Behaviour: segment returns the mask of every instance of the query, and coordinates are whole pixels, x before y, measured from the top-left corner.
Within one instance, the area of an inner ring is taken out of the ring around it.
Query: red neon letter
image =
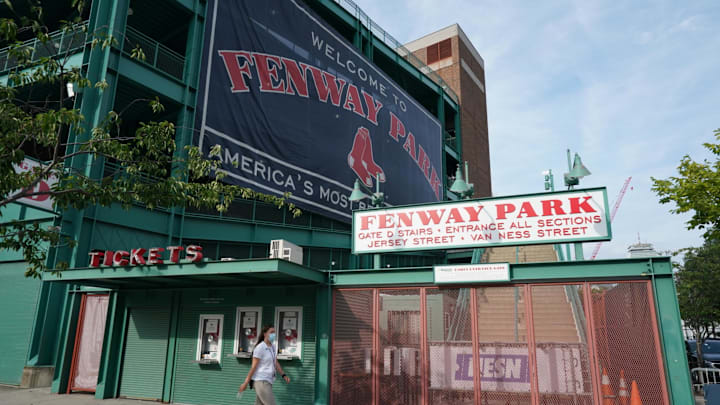
[[[139,249],[133,249],[131,250],[130,259],[130,264],[133,265],[146,264],[146,262],[144,256],[146,249],[142,248],[137,248]]]
[[[103,264],[104,265],[108,266],[112,266],[113,264],[113,260],[114,252],[112,251],[106,251],[104,255]]]
[[[103,256],[103,252],[91,252],[89,253],[90,259],[91,257],[89,267],[99,267],[101,259]]]
[[[166,248],[169,253],[170,251],[170,259],[169,257],[170,262],[174,263],[178,263],[179,261],[179,252],[185,249],[181,246],[170,246]]]
[[[203,259],[202,248],[201,246],[195,245],[189,245],[186,250],[186,259],[190,260],[192,262],[199,262]]]
[[[116,251],[113,256],[113,264],[116,266],[126,266],[129,264],[129,260],[125,257],[129,257],[129,252],[125,251]]]
[[[150,248],[148,252],[149,252],[148,260],[148,264],[163,264],[164,262],[162,258],[161,253],[166,249],[162,248]]]

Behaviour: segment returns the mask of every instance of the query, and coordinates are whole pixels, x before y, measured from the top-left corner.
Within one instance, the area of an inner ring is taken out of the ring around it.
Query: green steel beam
[[[461,155],[449,146],[444,143],[444,139],[443,140],[443,147],[445,152],[459,162],[461,162],[464,160],[461,160]],[[443,138],[444,138],[444,134],[443,133]]]
[[[324,283],[326,279],[326,273],[283,260],[275,259],[250,259],[248,260],[241,260],[214,262],[192,263],[184,263],[161,265],[125,267],[108,267],[71,269],[63,271],[62,277],[50,282],[89,281],[96,279],[112,279],[116,280],[151,277],[195,276],[200,277],[206,275],[273,273],[281,274],[318,283]]]
[[[530,263],[510,264],[511,278],[512,282],[542,282],[568,280],[588,280],[649,279],[648,258],[634,259],[606,260],[562,262]],[[431,267],[420,267],[416,268],[373,270],[329,271],[331,284],[338,286],[362,285],[429,284],[433,283],[433,271]],[[671,273],[660,266],[654,277],[671,277]],[[669,262],[669,258],[654,258],[656,262]]]
[[[693,404],[694,399],[687,360],[678,301],[673,278],[666,275],[672,272],[670,261],[651,259],[648,267],[653,284],[654,298],[656,309],[662,349],[670,400],[674,404]],[[664,277],[656,277],[655,274],[664,274]]]
[[[98,375],[98,381],[96,389],[95,396],[98,399],[114,398],[119,384],[119,376],[117,371],[120,366],[122,358],[122,353],[123,325],[125,321],[124,313],[124,300],[122,295],[116,291],[112,291],[109,298],[101,358]]]
[[[177,344],[180,319],[181,294],[177,291],[173,291],[172,294],[170,312],[170,329],[168,335],[168,340],[165,371],[162,397],[162,401],[168,403],[172,400],[173,385],[175,378],[174,379],[175,362],[177,355]]]
[[[179,81],[171,76],[163,74],[158,71],[151,69],[145,64],[134,60],[123,54],[119,58],[118,71],[123,76],[128,78],[158,94],[160,94],[180,104],[184,102],[184,85]]]
[[[461,118],[461,111],[459,107],[455,111],[455,117],[454,115],[455,125],[455,141],[456,149],[458,156],[462,157],[463,155],[462,141]],[[458,161],[462,161],[462,159],[458,159]]]
[[[285,225],[280,223],[254,222],[248,219],[232,219],[215,216],[185,216],[184,222],[173,227],[175,231],[170,237],[179,239],[181,235],[185,239],[207,239],[230,242],[265,243],[273,239],[288,239],[301,246],[312,247],[349,248],[351,233],[344,231],[335,231],[327,229],[313,229],[305,226]],[[129,212],[117,206],[107,208],[99,208],[94,218],[100,223],[142,230],[157,229],[167,230],[171,215],[168,211],[155,210],[151,211],[140,207],[134,207]],[[163,233],[158,235],[167,235]]]
[[[82,51],[81,51],[63,59],[65,61],[62,65],[63,69],[69,71],[75,68],[78,68],[82,66],[84,56]],[[4,86],[8,86],[8,82],[9,74],[4,75],[0,76],[0,85]],[[28,77],[32,77],[32,74],[39,68],[27,68],[29,69],[24,69],[20,72],[28,74]]]
[[[60,335],[55,348],[58,353],[55,365],[55,370],[53,380],[51,387],[51,392],[56,393],[66,393],[68,384],[76,331],[81,300],[81,296],[68,291],[66,295],[62,313],[63,315],[60,324]]]
[[[383,42],[370,33],[372,48],[379,50],[405,70],[409,76],[418,79],[425,85],[434,91],[439,94],[444,94],[443,89],[417,68],[406,60]],[[347,25],[355,30],[356,37],[360,34],[362,38],[362,30],[368,31],[357,17],[352,15],[341,6],[332,0],[306,0],[310,2],[318,3],[331,12]],[[459,105],[447,96],[449,105],[455,110],[459,112]]]
[[[330,276],[331,284],[335,286],[356,286],[379,285],[403,285],[432,284],[434,280],[432,269],[424,268],[411,269],[393,268],[388,269],[374,270],[363,270],[343,272],[332,272]]]
[[[183,225],[183,239],[215,239],[227,241],[266,243],[270,240],[277,239],[287,239],[298,245],[309,247],[316,246],[320,247],[341,248],[347,249],[350,245],[350,233],[330,230],[313,229],[269,223],[255,222],[248,220],[224,220],[220,218],[203,218],[186,216]]]
[[[27,365],[31,366],[50,365],[55,364],[55,358],[59,352],[55,348],[59,331],[58,326],[63,315],[62,310],[64,301],[67,295],[68,290],[68,286],[62,284],[43,282],[40,294],[40,298],[36,312],[34,322],[27,359]]]
[[[377,41],[377,45],[374,47],[405,70],[412,77],[416,79],[421,83],[429,88],[440,96],[444,93],[442,87],[436,83],[426,75],[384,43],[380,41]],[[458,106],[454,102],[450,105]]]
[[[331,376],[330,371],[331,357],[332,309],[332,288],[328,285],[317,288],[316,299],[316,347],[315,394],[314,405],[326,405],[330,403],[330,384]]]
[[[343,8],[333,0],[314,0],[315,3],[319,3],[332,12],[349,26],[353,26],[357,32],[359,27],[363,26],[358,19],[351,15],[348,11]],[[312,0],[304,0],[308,2]]]
[[[105,81],[110,85],[104,90],[92,86],[84,89],[76,102],[80,101],[80,112],[85,118],[82,132],[73,128],[70,133],[68,153],[76,151],[81,143],[89,139],[92,133],[92,129],[100,124],[107,112],[111,110],[114,99],[114,93],[117,78],[113,71],[117,71],[117,57],[113,55],[113,48],[97,46],[83,53],[84,62],[88,67],[86,76],[92,83]],[[112,35],[125,30],[129,0],[119,0],[110,2],[92,2],[88,32],[105,32]],[[72,249],[69,255],[70,266],[75,267],[80,263],[85,263],[87,246],[80,237],[92,237],[83,231],[84,227],[83,218],[85,214],[83,210],[68,210],[64,216],[65,226],[63,230],[71,237],[79,242],[76,247]],[[80,154],[66,161],[66,166],[77,170],[89,177],[96,177],[100,175],[102,167],[96,164],[96,160],[90,155]]]
[[[195,11],[193,6],[197,3],[197,0],[175,0],[176,4],[182,7],[187,11],[191,12]]]

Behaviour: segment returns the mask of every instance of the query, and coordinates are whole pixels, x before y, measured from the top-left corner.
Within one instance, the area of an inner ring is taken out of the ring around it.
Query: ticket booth
[[[313,403],[318,393],[315,388],[318,345],[329,337],[318,336],[317,313],[328,313],[326,273],[284,260],[260,259],[210,262],[201,261],[137,266],[103,266],[85,269],[72,269],[65,272],[61,281],[96,289],[106,289],[107,320],[98,359],[96,398],[129,398],[182,403],[237,403],[235,396],[238,387],[248,374],[252,363],[252,352],[265,325],[273,325],[278,333],[278,358],[287,374],[293,379],[294,385],[278,384],[274,390],[280,403]],[[79,368],[70,368],[72,356],[60,361],[53,391],[76,390]],[[64,347],[73,347],[78,339],[88,340],[68,327],[63,341]],[[83,294],[68,296],[68,305],[72,307],[75,297]],[[73,319],[73,309],[67,309],[67,320]]]

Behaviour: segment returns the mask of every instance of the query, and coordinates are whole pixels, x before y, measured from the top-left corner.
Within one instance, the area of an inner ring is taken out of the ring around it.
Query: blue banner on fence
[[[345,221],[351,221],[351,204],[348,199],[356,179],[373,191],[378,180],[387,204],[398,205],[436,201],[442,199],[442,131],[439,121],[309,9],[295,0],[215,0],[209,2],[196,122],[201,150],[206,154],[213,145],[222,145],[223,168],[229,173],[225,181],[273,194],[292,193],[291,200],[299,207]]]

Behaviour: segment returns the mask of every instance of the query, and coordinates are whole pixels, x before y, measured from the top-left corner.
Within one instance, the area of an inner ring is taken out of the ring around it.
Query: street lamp
[[[379,187],[379,174],[376,174],[376,190],[377,191],[373,192],[368,188],[360,183],[358,179],[355,180],[354,187],[349,199],[352,202],[358,202],[366,198],[369,198],[373,207],[382,207],[384,200],[384,193],[380,192]],[[368,193],[363,192],[364,188]]]
[[[572,165],[571,164],[571,153],[570,149],[567,149],[568,173],[564,173],[564,182],[568,189],[573,189],[574,186],[579,185],[580,179],[591,174],[591,173],[583,164],[579,155],[580,154],[575,153]],[[584,255],[582,247],[582,243],[574,243],[575,255],[575,260],[584,260]],[[569,258],[569,250],[568,252],[568,260]]]
[[[579,184],[579,180],[584,177],[590,175],[591,173],[582,163],[580,156],[575,152],[574,160],[571,167],[571,154],[570,149],[567,149],[567,153],[568,167],[569,173],[564,173],[564,182],[566,186],[570,189]]]
[[[465,162],[465,180],[463,176],[460,164],[459,163],[457,167],[455,179],[452,185],[449,190],[454,193],[458,195],[462,199],[468,199],[473,196],[474,190],[474,185],[465,181],[467,178],[469,182],[468,168],[468,164],[469,163]]]
[[[384,193],[380,192],[379,179],[379,174],[376,174],[375,185],[376,183],[376,191],[374,192],[360,183],[358,179],[355,180],[354,187],[349,199],[351,202],[358,202],[366,198],[369,198],[373,207],[382,207],[384,200]],[[381,268],[381,255],[376,253],[377,254],[373,254],[373,268],[377,269]],[[363,189],[368,192],[363,192]]]

